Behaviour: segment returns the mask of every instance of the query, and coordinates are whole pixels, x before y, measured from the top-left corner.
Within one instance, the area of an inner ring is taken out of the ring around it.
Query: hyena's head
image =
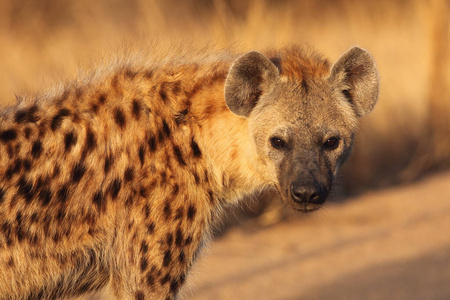
[[[227,104],[231,111],[248,119],[251,133],[259,155],[267,167],[261,172],[267,172],[285,202],[295,209],[302,211],[310,211],[318,208],[326,199],[338,169],[350,154],[356,127],[356,119],[371,111],[376,103],[379,89],[378,75],[374,61],[368,53],[360,48],[354,47],[343,55],[330,70],[326,61],[318,59],[308,61],[303,58],[297,58],[291,53],[269,58],[259,52],[250,52],[237,59],[231,67],[225,86],[225,96]]]

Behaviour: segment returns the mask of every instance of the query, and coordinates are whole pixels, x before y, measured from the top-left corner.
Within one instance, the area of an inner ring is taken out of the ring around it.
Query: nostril
[[[302,202],[302,197],[301,193],[298,188],[294,183],[291,183],[290,187],[290,191],[292,198],[295,202],[300,203]]]
[[[324,185],[320,185],[317,189],[313,196],[312,195],[311,200],[310,202],[314,204],[323,204],[325,201],[328,195],[328,190]]]

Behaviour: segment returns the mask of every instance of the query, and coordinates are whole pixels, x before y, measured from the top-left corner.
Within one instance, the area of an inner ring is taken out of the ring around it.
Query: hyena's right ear
[[[233,113],[247,117],[256,105],[261,95],[270,92],[273,88],[278,80],[279,74],[277,67],[265,56],[258,52],[253,51],[245,54],[236,60],[231,67],[226,79],[225,86],[225,99],[228,106]]]
[[[352,105],[357,116],[360,117],[366,114],[372,110],[378,100],[379,86],[379,78],[375,63],[370,54],[366,51],[358,47],[353,47],[341,56],[332,68],[330,78],[331,83],[335,88],[340,90]]]

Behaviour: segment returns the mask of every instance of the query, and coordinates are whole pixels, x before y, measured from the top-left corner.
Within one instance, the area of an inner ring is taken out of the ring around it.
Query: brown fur
[[[208,238],[213,220],[225,203],[234,203],[245,195],[269,186],[281,187],[274,175],[279,173],[258,148],[258,134],[254,135],[253,119],[239,116],[230,111],[224,97],[224,87],[230,67],[237,56],[229,54],[194,63],[175,61],[149,67],[127,64],[83,82],[68,84],[62,90],[51,95],[23,99],[15,106],[5,109],[0,117],[0,299],[51,299],[78,295],[97,290],[110,283],[119,299],[171,299],[175,297],[202,245]],[[328,63],[316,55],[305,55],[303,48],[291,47],[277,52],[269,50],[268,55],[289,81],[303,82],[304,77],[325,79],[329,72]],[[348,135],[354,131],[354,114],[348,104],[338,107],[348,115]],[[338,101],[347,101],[341,94]]]

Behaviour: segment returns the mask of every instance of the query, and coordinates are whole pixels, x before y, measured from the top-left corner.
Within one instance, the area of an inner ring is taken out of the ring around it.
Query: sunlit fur
[[[85,294],[109,285],[118,299],[172,299],[176,296],[203,244],[209,240],[210,230],[225,204],[235,203],[244,196],[278,184],[280,169],[262,153],[254,133],[275,128],[281,120],[274,120],[256,129],[254,117],[239,116],[230,111],[224,99],[225,82],[232,64],[241,55],[225,52],[200,58],[199,54],[179,56],[170,59],[156,58],[150,61],[132,60],[105,68],[81,79],[35,96],[22,96],[17,104],[3,110],[0,116],[0,299],[53,299]],[[300,82],[304,79],[301,67],[311,77],[326,79],[330,71],[326,61],[300,47],[290,47],[279,51],[277,58],[288,79]],[[355,114],[343,95],[337,95],[336,101],[345,102],[338,108],[352,120]]]

